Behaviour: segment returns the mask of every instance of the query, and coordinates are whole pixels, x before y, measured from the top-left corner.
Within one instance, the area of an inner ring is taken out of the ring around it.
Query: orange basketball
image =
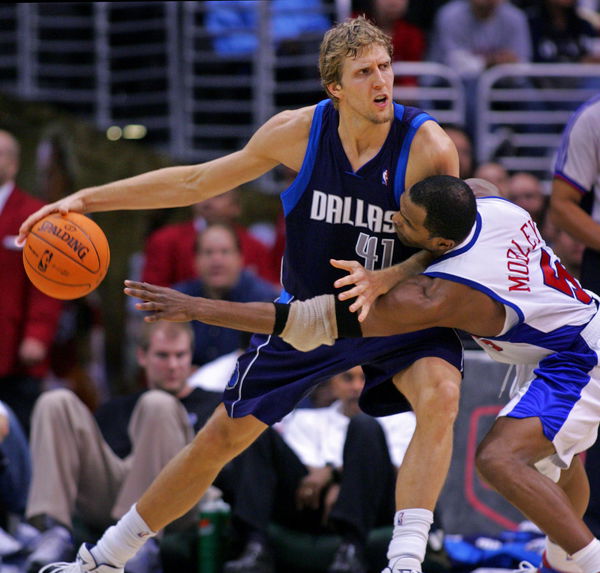
[[[26,273],[33,284],[42,292],[57,299],[69,300],[84,296],[94,290],[105,277],[110,261],[110,254],[108,242],[103,231],[94,221],[82,214],[73,211],[64,216],[58,213],[51,214],[34,224],[27,238],[23,251],[23,260]]]

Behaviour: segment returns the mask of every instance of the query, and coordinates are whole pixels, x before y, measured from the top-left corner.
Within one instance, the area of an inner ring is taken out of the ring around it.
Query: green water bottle
[[[207,499],[200,504],[200,511],[198,525],[198,573],[221,573],[224,559],[226,540],[226,528],[230,514],[230,506],[220,498],[215,499]]]

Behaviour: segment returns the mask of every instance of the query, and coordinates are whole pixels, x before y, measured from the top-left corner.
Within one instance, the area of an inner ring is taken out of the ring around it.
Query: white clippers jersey
[[[537,228],[526,211],[510,202],[499,197],[486,197],[477,199],[478,213],[476,223],[468,238],[429,266],[423,274],[466,284],[505,304],[507,315],[503,331],[499,336],[485,339],[474,337],[476,341],[494,360],[516,364],[534,364],[551,353],[570,350],[581,341],[579,334],[585,325],[596,315],[598,304],[593,293],[585,290],[567,271],[541,237]]]

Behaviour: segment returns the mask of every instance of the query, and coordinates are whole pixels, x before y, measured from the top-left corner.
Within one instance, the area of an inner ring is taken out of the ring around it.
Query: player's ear
[[[434,248],[439,254],[443,254],[453,248],[457,243],[453,240],[440,237],[436,237],[434,240]]]
[[[340,83],[331,83],[326,85],[327,89],[327,90],[333,97],[338,98],[340,93],[342,89],[342,87]]]

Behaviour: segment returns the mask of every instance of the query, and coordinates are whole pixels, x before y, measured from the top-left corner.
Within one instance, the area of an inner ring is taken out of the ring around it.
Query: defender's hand
[[[146,283],[126,280],[125,283],[124,293],[129,296],[140,299],[145,302],[139,302],[134,305],[139,310],[150,313],[143,318],[147,322],[155,322],[159,320],[164,320],[176,322],[184,322],[196,319],[197,307],[201,299],[198,297],[192,297],[170,288],[153,285]]]
[[[335,281],[334,287],[339,288],[351,285],[353,287],[342,292],[338,295],[339,300],[347,300],[357,298],[348,308],[353,312],[359,312],[358,320],[360,322],[364,321],[370,309],[372,304],[378,296],[387,292],[391,285],[389,285],[385,275],[382,271],[368,271],[361,264],[356,261],[348,261],[331,259],[330,264],[334,267],[345,270],[350,274]]]

